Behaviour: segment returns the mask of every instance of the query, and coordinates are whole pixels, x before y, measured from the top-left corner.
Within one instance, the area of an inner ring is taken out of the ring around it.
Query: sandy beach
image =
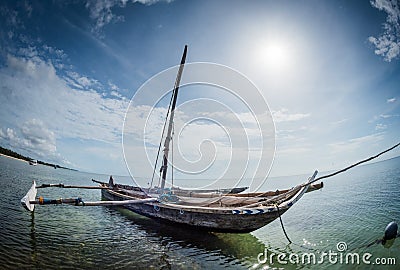
[[[6,155],[0,153],[0,155],[8,158],[20,161],[25,162],[29,163],[28,162],[28,161],[21,159],[20,159]]]

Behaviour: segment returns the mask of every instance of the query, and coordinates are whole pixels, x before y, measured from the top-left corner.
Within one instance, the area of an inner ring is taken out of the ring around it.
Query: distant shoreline
[[[6,155],[2,153],[0,153],[0,155],[8,158],[24,162],[29,163],[28,161],[14,157],[7,155]]]
[[[0,155],[17,160],[22,161],[24,161],[30,164],[31,161],[33,161],[35,160],[29,157],[25,156],[6,148],[4,148],[0,146]],[[68,170],[77,171],[77,170],[65,167],[59,165],[37,160],[35,163],[42,165],[51,167],[55,169],[59,168],[60,169],[64,169]]]

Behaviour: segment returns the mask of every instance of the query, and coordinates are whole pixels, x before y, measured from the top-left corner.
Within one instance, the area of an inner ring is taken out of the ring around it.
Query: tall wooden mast
[[[167,172],[168,160],[169,148],[171,139],[173,124],[174,112],[175,110],[178,93],[181,78],[186,58],[187,50],[187,46],[186,44],[184,50],[183,54],[178,72],[174,87],[173,93],[173,98],[170,110],[169,124],[168,126],[167,135],[165,139],[164,148],[163,163],[160,171],[162,174],[161,190],[165,188],[165,184]]]

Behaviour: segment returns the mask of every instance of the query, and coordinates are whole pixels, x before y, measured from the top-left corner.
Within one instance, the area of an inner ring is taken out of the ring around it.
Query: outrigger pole
[[[37,188],[52,187],[60,187],[60,184],[51,185],[47,184],[37,187],[34,180],[30,189],[27,193],[21,200],[21,204],[29,211],[33,212],[36,204],[42,205],[57,204],[66,204],[78,206],[116,206],[121,205],[134,204],[154,202],[158,201],[158,198],[147,198],[134,200],[112,201],[84,201],[80,198],[52,199],[48,199],[40,197],[36,200]],[[65,186],[61,184],[61,187],[74,188],[81,188],[83,186]],[[89,188],[87,186],[83,188]]]
[[[61,183],[59,184],[43,184],[39,186],[36,187],[37,189],[42,188],[56,187],[59,188],[69,188],[92,189],[113,189],[105,186],[83,186],[69,185],[65,185]]]

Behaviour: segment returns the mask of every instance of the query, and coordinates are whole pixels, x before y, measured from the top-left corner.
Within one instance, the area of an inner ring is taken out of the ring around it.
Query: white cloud
[[[108,81],[108,84],[111,89],[111,90],[118,91],[119,89],[119,87],[110,81]]]
[[[31,4],[27,1],[24,2],[24,7],[28,17],[30,18],[32,14],[33,8]]]
[[[371,36],[368,40],[376,47],[375,54],[382,56],[384,60],[389,62],[393,59],[398,57],[400,53],[400,11],[398,1],[384,0],[372,0],[371,5],[376,8],[387,13],[386,21],[383,25],[384,31],[378,38]]]
[[[67,81],[72,85],[77,87],[81,89],[87,89],[91,87],[98,87],[101,85],[100,84],[97,80],[90,78],[81,75],[76,72],[71,71],[67,71],[69,72],[66,72],[69,77],[69,79],[67,76]]]
[[[380,117],[381,118],[385,119],[395,117],[399,117],[400,115],[394,114],[396,115],[385,114],[381,114]]]
[[[279,148],[278,146],[276,154],[279,155],[284,155],[288,156],[293,155],[300,155],[311,152],[312,150],[312,148],[310,147],[297,147]]]
[[[67,57],[67,56],[63,50],[54,48],[45,44],[45,45],[42,46],[45,51],[51,55],[55,55],[57,58],[62,59]]]
[[[373,118],[368,121],[368,123],[373,123],[381,119],[387,119],[396,117],[400,117],[400,115],[398,114],[381,114],[378,116],[379,115],[374,115]]]
[[[78,83],[85,87],[85,88],[89,87],[93,84],[91,80],[87,77],[85,76],[83,76],[77,79]]]
[[[4,132],[3,129],[0,129],[0,137],[3,139],[9,140],[10,142],[15,140],[16,136],[17,137],[14,130],[10,128],[7,128]]]
[[[116,91],[114,91],[114,90],[110,92],[111,97],[112,96],[120,99],[124,99],[124,97]]]
[[[129,102],[120,99],[106,98],[93,90],[82,90],[70,87],[68,80],[58,75],[55,68],[51,62],[43,60],[39,57],[16,57],[8,54],[6,65],[0,71],[0,80],[2,112],[0,116],[0,121],[5,129],[1,134],[3,139],[20,146],[21,149],[31,149],[43,154],[56,153],[56,139],[68,139],[66,138],[99,141],[110,144],[118,144],[121,140],[122,127],[125,111]],[[88,78],[84,83],[99,83],[95,80]],[[73,75],[79,79],[84,77],[77,74]]]
[[[124,16],[114,14],[112,10],[115,6],[120,7],[125,7],[128,1],[129,0],[87,0],[85,7],[89,10],[91,20],[92,19],[95,20],[95,24],[93,28],[92,27],[92,32],[99,33],[104,26],[110,23],[115,23],[120,21],[124,21]],[[138,3],[150,5],[158,2],[162,0],[131,0],[132,3]],[[173,0],[165,0],[165,2],[170,2]]]
[[[396,98],[389,98],[391,99],[387,99],[387,103],[394,103],[396,100]]]
[[[345,154],[347,153],[356,151],[366,147],[371,147],[371,145],[375,144],[383,140],[384,138],[384,133],[380,132],[382,133],[377,133],[360,137],[355,138],[340,142],[334,143],[329,145],[331,149],[331,153],[338,153]]]
[[[31,4],[26,1],[24,3],[22,7],[23,8],[9,8],[6,3],[6,5],[3,4],[4,0],[1,5],[0,8],[0,16],[1,16],[6,19],[5,20],[6,25],[11,27],[15,29],[25,29],[25,26],[21,17],[26,16],[29,18],[31,17],[33,9]],[[9,38],[11,39],[13,35],[12,34],[11,38],[9,34]]]
[[[109,88],[111,89],[110,94],[110,95],[119,99],[125,99],[125,97],[121,95],[119,91],[120,91],[120,88],[116,85],[110,81],[108,81],[108,83],[107,83]]]
[[[8,10],[7,18],[7,23],[12,26],[17,28],[18,27],[23,27],[23,24],[19,17],[19,15],[17,11],[15,10]]]
[[[377,130],[385,130],[387,127],[387,125],[378,123],[377,125],[376,123],[375,130],[379,131]]]
[[[9,30],[7,34],[9,39],[12,39],[14,36],[14,32],[10,30],[10,32]]]
[[[31,46],[27,46],[29,47],[23,47],[18,49],[18,54],[28,58],[34,59],[38,57],[39,55],[39,54],[35,47]]]
[[[337,125],[341,125],[349,121],[349,119],[345,118],[337,121],[332,122],[331,124],[336,126]]]
[[[305,113],[290,114],[288,110],[284,108],[281,109],[277,111],[272,111],[273,118],[275,123],[284,122],[297,121],[301,120],[310,116],[310,114],[309,113],[303,114]]]
[[[31,119],[24,123],[21,127],[16,130],[12,128],[8,128],[4,131],[0,128],[0,137],[2,141],[14,148],[22,149],[23,151],[36,158],[40,157],[46,160],[50,160],[63,161],[61,157],[56,150],[56,141],[55,134],[46,127],[43,122],[37,119]]]
[[[50,131],[45,126],[41,120],[33,119],[28,121],[23,125],[21,129],[21,133],[23,137],[31,148],[40,150],[44,153],[56,153],[56,141],[55,137],[54,132]]]
[[[95,0],[90,0],[86,2],[86,7],[90,13],[90,17],[96,21],[94,28],[92,30],[93,32],[97,32],[107,24],[113,21],[114,22],[123,21],[125,17],[121,16],[117,16],[110,10],[116,5],[121,6],[125,6],[126,1],[116,0],[103,0],[99,1]]]

